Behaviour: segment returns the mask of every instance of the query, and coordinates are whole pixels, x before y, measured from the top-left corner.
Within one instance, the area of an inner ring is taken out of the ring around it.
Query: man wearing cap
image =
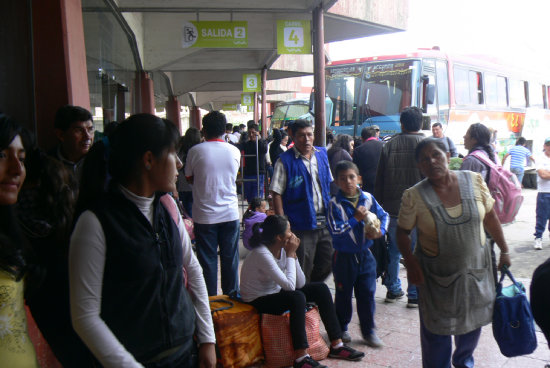
[[[439,139],[445,146],[448,152],[450,153],[451,157],[457,157],[458,155],[457,150],[453,141],[448,137],[444,136],[442,127],[442,123],[437,122],[432,125],[432,132],[433,136],[431,137]]]
[[[363,190],[372,194],[374,191],[374,185],[376,177],[376,172],[383,144],[379,139],[380,129],[376,124],[368,127],[363,128],[361,132],[362,144],[354,149],[353,154],[353,162],[358,166],[360,174],[362,178],[362,188]]]

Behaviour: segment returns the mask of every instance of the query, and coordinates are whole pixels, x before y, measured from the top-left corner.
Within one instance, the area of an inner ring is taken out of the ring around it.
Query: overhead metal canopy
[[[157,105],[162,105],[169,96],[184,96],[190,92],[196,93],[197,104],[201,104],[205,101],[201,94],[215,99],[207,102],[232,103],[240,101],[243,73],[257,73],[266,65],[268,69],[267,81],[313,74],[312,56],[277,55],[276,20],[311,20],[312,11],[321,4],[325,10],[325,43],[404,30],[407,16],[401,16],[408,10],[408,0],[277,0],[220,0],[216,1],[198,0],[82,0],[89,75],[97,77],[98,72],[108,71],[109,77],[129,84],[133,70],[151,72],[155,83],[155,94]],[[243,49],[182,48],[182,24],[188,21],[248,21],[248,47]],[[268,85],[268,94],[282,93],[284,89],[270,90]],[[391,10],[381,15],[380,10],[384,5]],[[367,5],[373,8],[362,11]],[[92,89],[91,96],[93,105],[94,93]]]

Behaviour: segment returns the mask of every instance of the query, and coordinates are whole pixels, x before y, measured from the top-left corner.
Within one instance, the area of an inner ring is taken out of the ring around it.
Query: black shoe
[[[400,292],[393,294],[395,293],[388,292],[390,291],[387,292],[385,302],[389,303],[393,303],[394,302],[398,299],[402,298],[405,294],[403,290],[398,291]]]
[[[294,361],[293,368],[328,368],[328,367],[321,364],[308,355],[308,356],[303,359],[302,361],[298,362]]]
[[[416,298],[412,299],[410,298],[408,299],[407,308],[418,308],[418,299]]]
[[[365,355],[364,353],[345,345],[338,348],[331,347],[328,357],[339,359],[351,361],[358,361],[362,359]]]

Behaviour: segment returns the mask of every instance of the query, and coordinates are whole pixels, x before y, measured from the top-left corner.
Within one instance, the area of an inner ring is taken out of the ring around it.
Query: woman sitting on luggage
[[[295,353],[295,360],[294,367],[324,367],[313,359],[307,354],[308,343],[306,335],[305,320],[306,302],[315,302],[319,309],[320,315],[331,342],[329,357],[354,361],[361,360],[365,354],[343,344],[341,339],[342,333],[336,314],[331,294],[326,284],[321,282],[305,283],[305,276],[297,260],[296,251],[301,241],[291,232],[289,222],[284,216],[272,215],[267,217],[263,224],[256,224],[250,242],[253,249],[244,261],[241,272],[241,295],[244,301],[250,303],[261,313],[274,314],[278,315],[290,310],[290,327]]]
[[[182,165],[176,154],[176,145],[179,135],[173,123],[148,114],[139,114],[131,116],[119,125],[108,139],[97,143],[87,155],[82,180],[88,184],[81,186],[78,208],[84,210],[77,221],[71,238],[69,260],[71,316],[74,328],[103,367],[149,367],[153,368],[215,366],[215,337],[205,283],[200,266],[192,250],[190,241],[182,221],[177,225],[159,198],[174,187],[178,170]],[[113,177],[103,193],[105,183],[96,176],[108,156],[108,172]],[[188,288],[184,286],[185,281],[184,268],[187,274]],[[91,185],[95,178],[97,188]]]

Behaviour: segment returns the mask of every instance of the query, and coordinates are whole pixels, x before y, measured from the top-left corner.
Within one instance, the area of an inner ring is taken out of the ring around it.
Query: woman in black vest
[[[178,225],[159,200],[163,193],[174,190],[178,171],[182,164],[175,153],[179,134],[173,124],[150,114],[138,114],[130,117],[119,125],[110,137],[98,143],[89,153],[85,163],[77,210],[80,214],[71,237],[69,260],[71,304],[71,311],[74,328],[102,365],[108,367],[192,367],[198,365],[194,334],[199,344],[198,358],[202,366],[215,367],[214,333],[206,289],[200,266],[192,251],[190,241],[182,221]],[[112,177],[107,185],[104,175]],[[186,269],[188,288],[184,286]],[[101,167],[106,163],[108,168]]]

